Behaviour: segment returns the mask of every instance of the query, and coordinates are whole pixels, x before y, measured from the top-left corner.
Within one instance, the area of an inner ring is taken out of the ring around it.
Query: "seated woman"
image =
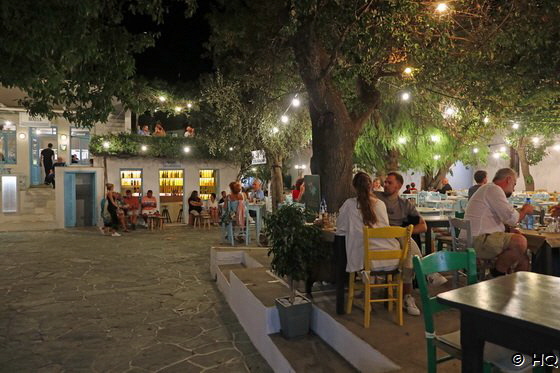
[[[345,236],[347,259],[347,272],[357,272],[364,268],[363,257],[364,259],[363,231],[364,225],[372,228],[389,227],[389,221],[386,207],[383,201],[376,198],[372,192],[372,182],[368,174],[360,172],[353,177],[353,186],[357,194],[357,197],[347,199],[340,209],[337,221],[337,227],[336,234]],[[371,247],[380,250],[400,250],[400,244],[398,240],[394,239],[371,238],[370,243]],[[388,260],[372,261],[371,266],[372,270],[391,270],[396,268],[398,264],[398,260]]]
[[[211,193],[211,197],[210,198],[207,202],[207,206],[210,213],[212,224],[217,225],[219,220],[218,217],[218,201],[215,193]]]
[[[166,136],[166,132],[164,128],[160,122],[158,122],[155,127],[154,131],[152,135],[157,137],[161,137]]]
[[[194,225],[194,216],[197,216],[201,214],[203,204],[201,200],[198,196],[198,192],[193,190],[188,200],[189,210],[189,223],[190,225]]]
[[[302,199],[305,189],[304,178],[301,178],[296,181],[295,188],[292,192],[292,201],[295,202],[300,202]]]
[[[229,186],[231,192],[226,198],[224,206],[225,214],[230,214],[230,216],[233,216],[232,222],[234,227],[237,227],[238,231],[238,240],[242,240],[243,230],[245,226],[245,197],[242,191],[242,187],[240,181],[230,182]]]

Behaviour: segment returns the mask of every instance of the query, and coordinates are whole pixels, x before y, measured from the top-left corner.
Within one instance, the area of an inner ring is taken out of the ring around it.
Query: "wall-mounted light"
[[[65,144],[60,144],[59,147],[61,151],[66,151],[67,149],[67,145]]]
[[[20,138],[18,139],[24,140],[26,138],[26,134],[24,133],[19,133],[18,137]]]
[[[68,137],[66,136],[68,135],[62,134],[60,137],[61,141],[66,142]]]

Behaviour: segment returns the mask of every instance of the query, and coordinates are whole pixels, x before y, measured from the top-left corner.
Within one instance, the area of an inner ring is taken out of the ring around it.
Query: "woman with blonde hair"
[[[242,231],[245,226],[245,196],[242,191],[242,187],[240,181],[234,181],[229,184],[230,190],[231,193],[226,197],[224,205],[224,209],[226,213],[234,216],[234,219],[232,219],[232,223],[236,226]]]

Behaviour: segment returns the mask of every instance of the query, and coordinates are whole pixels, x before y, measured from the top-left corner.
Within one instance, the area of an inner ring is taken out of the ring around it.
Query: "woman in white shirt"
[[[210,198],[207,202],[207,207],[210,213],[211,218],[212,222],[214,225],[218,225],[219,221],[218,214],[218,201],[215,193],[211,193],[211,197]]]
[[[353,186],[357,194],[357,197],[347,199],[340,209],[337,221],[337,235],[345,236],[347,259],[347,272],[356,272],[364,269],[363,258],[364,254],[363,241],[363,230],[364,226],[375,228],[385,227],[389,226],[389,221],[386,207],[383,201],[376,199],[372,192],[372,181],[368,174],[360,172],[353,177]],[[400,244],[397,239],[370,239],[370,247],[375,250],[400,250]],[[397,267],[398,263],[398,260],[386,260],[372,261],[372,269],[379,270],[391,270]]]

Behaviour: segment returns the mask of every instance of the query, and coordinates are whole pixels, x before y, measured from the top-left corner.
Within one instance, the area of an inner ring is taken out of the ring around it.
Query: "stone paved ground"
[[[0,233],[0,372],[201,372],[271,372],[270,368],[255,349],[210,277],[209,270],[209,247],[218,242],[218,229],[207,232],[181,227],[171,227],[163,232],[136,231],[121,237],[104,237],[96,230],[80,230]]]

